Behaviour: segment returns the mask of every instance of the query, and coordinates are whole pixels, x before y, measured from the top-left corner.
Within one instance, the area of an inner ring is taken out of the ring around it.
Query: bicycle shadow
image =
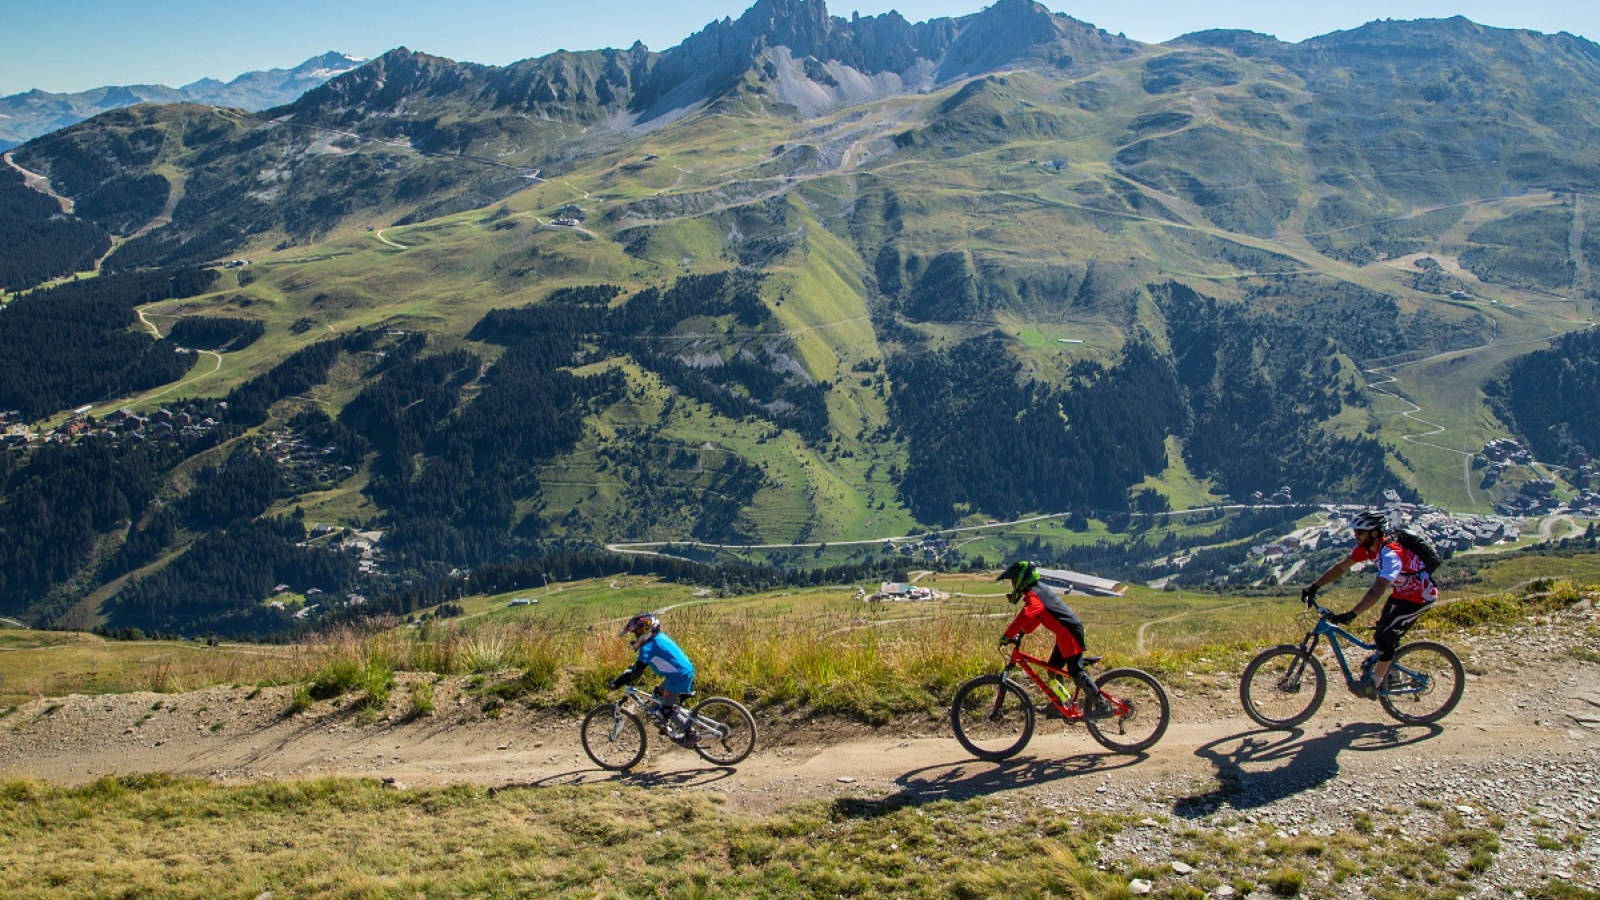
[[[1177,798],[1172,805],[1174,814],[1184,818],[1201,818],[1224,806],[1242,810],[1261,807],[1330,782],[1340,774],[1339,757],[1344,752],[1377,752],[1418,744],[1444,733],[1439,725],[1407,726],[1377,723],[1350,723],[1309,739],[1301,728],[1284,731],[1257,730],[1225,737],[1199,747],[1193,754],[1212,763],[1216,770],[1217,787],[1203,793]]]
[[[879,798],[845,797],[836,799],[832,805],[836,814],[847,818],[869,819],[890,814],[901,809],[947,800],[960,801],[1011,790],[1030,789],[1056,781],[1112,771],[1134,765],[1147,758],[1147,753],[1133,756],[1105,753],[1086,753],[1064,758],[1047,758],[1024,756],[998,762],[970,760],[932,765],[906,772],[894,779],[900,790]]]
[[[516,788],[532,788],[584,784],[612,783],[645,788],[669,787],[676,788],[709,786],[737,775],[736,767],[718,766],[704,766],[672,771],[617,771],[602,769],[597,767],[567,771],[528,781],[509,783],[491,790],[506,790]]]

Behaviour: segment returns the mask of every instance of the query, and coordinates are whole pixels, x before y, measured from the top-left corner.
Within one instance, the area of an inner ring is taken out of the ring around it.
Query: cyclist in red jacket
[[[1104,704],[1093,681],[1084,670],[1082,660],[1086,647],[1083,624],[1077,616],[1048,585],[1041,582],[1038,568],[1028,560],[1016,561],[995,580],[1010,581],[1013,590],[1007,595],[1011,603],[1022,602],[1022,608],[1007,628],[1001,643],[1007,643],[1022,634],[1030,633],[1042,625],[1055,635],[1055,645],[1048,663],[1053,667],[1065,669],[1084,692],[1084,714],[1099,717],[1104,715]],[[1052,687],[1060,694],[1063,689],[1058,678],[1052,678]]]
[[[1378,648],[1371,666],[1357,686],[1357,695],[1376,700],[1379,686],[1387,674],[1401,639],[1422,614],[1438,599],[1438,591],[1419,556],[1395,541],[1386,541],[1387,516],[1381,511],[1370,509],[1357,514],[1348,522],[1357,543],[1349,556],[1330,567],[1302,591],[1301,598],[1308,606],[1312,603],[1319,588],[1338,580],[1356,563],[1376,560],[1377,575],[1362,599],[1349,611],[1328,617],[1334,624],[1345,625],[1382,599],[1384,591],[1393,589],[1377,621],[1375,639]]]

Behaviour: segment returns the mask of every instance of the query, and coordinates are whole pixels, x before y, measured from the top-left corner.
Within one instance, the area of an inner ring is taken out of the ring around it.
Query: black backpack
[[[1401,529],[1394,534],[1394,538],[1397,543],[1420,558],[1424,569],[1431,577],[1444,560],[1443,556],[1425,536],[1417,532],[1407,529]]]

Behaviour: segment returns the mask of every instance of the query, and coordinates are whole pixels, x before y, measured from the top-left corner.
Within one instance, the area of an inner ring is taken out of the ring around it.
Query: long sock
[[[1097,705],[1100,701],[1098,688],[1088,676],[1085,674],[1077,677],[1077,682],[1079,686],[1084,692],[1086,703],[1093,705]]]

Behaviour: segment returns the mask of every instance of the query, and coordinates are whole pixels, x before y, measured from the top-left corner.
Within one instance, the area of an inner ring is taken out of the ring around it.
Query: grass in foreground
[[[908,900],[1005,897],[1128,900],[1133,879],[1149,882],[1156,900],[1201,899],[1228,884],[1237,896],[1314,897],[1363,896],[1392,900],[1461,898],[1499,860],[1505,820],[1493,815],[1472,826],[1448,803],[1362,811],[1325,834],[1287,830],[1225,810],[1204,823],[1133,810],[1090,811],[1005,792],[954,800],[903,793],[804,801],[760,819],[727,813],[711,790],[661,790],[646,779],[619,777],[605,784],[491,789],[469,786],[393,791],[371,780],[330,779],[235,786],[149,775],[109,778],[74,789],[0,779],[0,893],[10,900],[64,900],[68,898],[206,898],[309,897],[357,900],[484,898],[726,898],[894,897]],[[1598,900],[1600,893],[1546,879],[1529,894],[1545,900]],[[1125,829],[1161,831],[1164,851],[1128,855]]]
[[[913,805],[895,799],[812,802],[755,822],[723,813],[710,793],[653,791],[616,785],[487,791],[473,786],[396,792],[371,781],[327,780],[232,787],[142,775],[63,790],[26,782],[0,783],[0,892],[12,900],[100,897],[223,898],[242,897],[399,898],[599,897],[636,898],[872,896],[910,898],[1021,896],[1121,897],[1124,880],[1092,866],[1096,840],[1121,826],[1109,815],[1071,820],[1027,804],[984,800]]]

